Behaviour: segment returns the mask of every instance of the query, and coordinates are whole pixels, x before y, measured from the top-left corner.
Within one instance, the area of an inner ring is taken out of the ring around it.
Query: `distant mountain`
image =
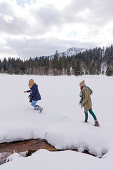
[[[85,48],[79,48],[73,47],[68,49],[64,52],[58,53],[60,57],[65,56],[70,56],[75,55],[86,50]],[[55,55],[52,55],[48,57],[52,58],[55,57],[53,56]]]
[[[87,49],[81,48],[71,47],[73,48],[70,48],[64,52],[58,54],[61,56],[63,55],[68,56],[75,55],[86,50]]]

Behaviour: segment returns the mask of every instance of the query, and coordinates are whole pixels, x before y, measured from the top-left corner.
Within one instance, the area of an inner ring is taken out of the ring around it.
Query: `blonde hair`
[[[30,79],[29,82],[28,86],[29,86],[30,89],[35,83],[33,79]]]

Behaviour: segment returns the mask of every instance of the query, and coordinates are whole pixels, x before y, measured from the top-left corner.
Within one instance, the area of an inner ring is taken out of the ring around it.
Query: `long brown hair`
[[[28,86],[29,86],[30,89],[35,83],[33,79],[30,79],[29,82]]]

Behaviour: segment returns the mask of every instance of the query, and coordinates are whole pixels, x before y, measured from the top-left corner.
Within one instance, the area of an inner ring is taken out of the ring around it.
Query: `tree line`
[[[64,56],[60,57],[57,51],[56,52],[53,58],[48,57],[41,57],[31,58],[27,60],[23,60],[19,58],[15,59],[16,58],[11,58],[0,60],[0,73],[17,74],[26,74],[45,75],[84,75],[82,74],[89,75],[94,75],[105,74],[109,76],[113,75],[113,46],[111,46],[105,49],[104,48],[98,48],[90,49],[72,56]]]

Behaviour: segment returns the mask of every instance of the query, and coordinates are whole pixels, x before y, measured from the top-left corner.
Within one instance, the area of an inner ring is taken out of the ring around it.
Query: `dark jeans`
[[[95,121],[97,120],[96,116],[92,110],[93,109],[89,109],[89,113],[91,114]],[[85,121],[89,120],[88,119],[88,112],[85,112]]]

